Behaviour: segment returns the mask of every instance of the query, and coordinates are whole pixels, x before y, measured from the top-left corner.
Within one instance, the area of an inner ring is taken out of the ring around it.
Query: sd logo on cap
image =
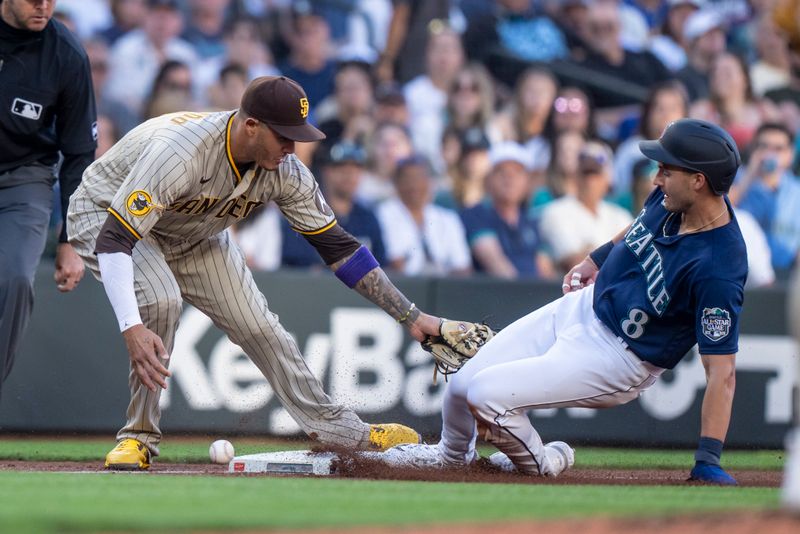
[[[327,136],[306,121],[310,107],[308,99],[302,87],[295,81],[285,77],[266,76],[254,79],[248,86],[242,98],[241,109],[248,115],[266,124],[280,135],[294,141],[302,142],[319,141]]]

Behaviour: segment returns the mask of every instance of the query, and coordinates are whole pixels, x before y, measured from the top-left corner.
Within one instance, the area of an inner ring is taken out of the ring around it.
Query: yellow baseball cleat
[[[133,439],[123,439],[107,454],[105,462],[105,468],[116,470],[147,470],[150,466],[150,451],[144,444],[137,440]]]
[[[392,423],[387,424],[370,424],[369,448],[374,450],[383,451],[398,445],[405,444],[417,444],[421,443],[421,437],[414,429],[400,424]]]

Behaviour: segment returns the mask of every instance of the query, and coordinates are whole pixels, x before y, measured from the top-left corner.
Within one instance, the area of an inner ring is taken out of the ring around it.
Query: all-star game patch
[[[128,212],[137,217],[146,215],[153,207],[151,196],[146,192],[142,190],[136,190],[130,194],[126,201],[126,208]]]
[[[703,333],[708,339],[715,342],[724,338],[730,333],[731,322],[730,313],[726,310],[716,307],[714,308],[704,308],[701,321]]]

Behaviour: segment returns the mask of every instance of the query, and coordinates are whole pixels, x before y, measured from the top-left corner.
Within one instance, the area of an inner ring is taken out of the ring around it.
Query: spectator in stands
[[[286,37],[290,50],[287,60],[279,64],[279,70],[286,76],[298,82],[305,90],[312,109],[327,97],[333,93],[336,68],[335,62],[331,59],[332,45],[330,38],[330,30],[326,20],[314,10],[294,12],[292,20],[292,30]]]
[[[638,132],[621,143],[617,148],[615,155],[612,188],[615,197],[630,195],[633,173],[633,166],[645,156],[640,152],[638,144],[642,139],[657,139],[669,123],[687,116],[688,110],[688,98],[685,88],[678,82],[673,80],[657,84],[651,89],[647,99],[643,105],[638,124]]]
[[[232,0],[188,0],[188,8],[189,16],[182,38],[192,45],[200,58],[205,59],[224,54],[225,48],[223,37],[226,19]]]
[[[566,41],[570,56],[574,59],[581,59],[585,56],[587,48],[588,22],[588,0],[557,0],[551,3],[552,7],[550,15],[562,31]]]
[[[381,83],[396,81],[403,84],[423,74],[431,27],[441,26],[448,21],[452,4],[452,0],[392,0],[393,10],[385,46],[376,65],[376,76]]]
[[[548,245],[559,268],[565,272],[585,258],[587,254],[612,238],[633,220],[629,211],[604,200],[610,189],[612,168],[612,152],[608,146],[598,141],[589,141],[584,146],[579,157],[578,181],[575,195],[568,195],[552,202],[543,209],[541,223],[542,237]]]
[[[790,50],[794,53],[800,53],[800,21],[797,16],[800,11],[800,0],[775,0],[772,11],[773,19],[780,29],[785,32],[788,38],[790,46]]]
[[[192,97],[192,81],[190,68],[185,63],[170,60],[164,63],[157,74],[143,108],[143,116],[145,120],[168,113],[197,109]]]
[[[754,138],[754,147],[747,166],[740,180],[736,183],[731,196],[731,200],[738,200],[738,207],[751,213],[765,233],[771,250],[773,267],[785,273],[796,263],[800,247],[800,179],[791,172],[791,166],[795,156],[794,133],[779,123],[765,123],[759,127]]]
[[[382,228],[388,263],[391,268],[405,275],[465,275],[471,273],[471,261],[463,226],[456,212],[433,204],[433,180],[431,167],[423,156],[414,155],[399,162],[393,178],[398,197],[389,199],[378,206],[376,213]]]
[[[552,137],[564,131],[576,132],[588,137],[594,137],[595,129],[592,105],[586,92],[577,87],[569,86],[560,89],[553,103],[553,109],[550,116],[551,127],[547,129]]]
[[[552,147],[552,156],[545,175],[545,186],[533,191],[531,203],[531,209],[537,214],[541,207],[558,198],[568,195],[576,195],[578,186],[579,156],[587,137],[579,131],[571,130],[564,130],[555,136]]]
[[[341,62],[337,68],[334,85],[334,94],[328,99],[317,107],[317,119],[320,123],[319,128],[328,137],[321,143],[329,148],[340,141],[344,141],[364,146],[374,130],[375,124],[372,114],[375,104],[371,68],[369,64],[358,61]]]
[[[457,210],[472,207],[483,200],[485,196],[485,178],[490,168],[489,154],[490,142],[481,128],[475,127],[460,132],[454,129],[447,129],[443,143],[445,150],[445,158],[448,162],[447,178],[449,183],[446,188],[436,194],[436,203],[444,207]],[[452,155],[447,154],[452,151]]]
[[[368,205],[372,206],[396,195],[392,178],[395,174],[398,162],[408,158],[413,154],[413,148],[409,132],[404,126],[394,123],[384,123],[378,125],[368,146],[368,170],[357,192],[357,197]]]
[[[440,153],[442,136],[445,126],[445,116],[449,89],[464,63],[464,54],[459,35],[450,27],[438,23],[431,31],[426,50],[425,63],[425,73],[405,84],[404,91],[410,114],[410,127],[415,150],[426,156],[437,172],[443,172],[444,166]]]
[[[542,243],[536,221],[527,213],[526,202],[528,197],[530,158],[523,146],[513,142],[505,142],[494,145],[489,156],[491,169],[486,179],[488,201],[465,210],[461,214],[476,271],[508,279],[541,277],[548,278],[553,276],[552,264],[542,252]]]
[[[687,63],[676,75],[686,88],[691,102],[709,97],[709,76],[712,65],[718,56],[726,50],[725,34],[723,28],[724,21],[717,13],[707,8],[691,14],[686,20],[683,30],[683,42],[686,47]]]
[[[247,72],[245,68],[238,64],[228,64],[220,71],[218,81],[209,88],[209,95],[208,99],[212,109],[223,110],[229,110],[238,108],[249,80]]]
[[[745,287],[750,288],[769,286],[776,280],[775,271],[772,265],[772,255],[767,237],[764,231],[751,213],[740,208],[736,208],[735,211],[738,224],[745,242],[747,252],[748,274]]]
[[[638,215],[643,208],[647,198],[652,192],[654,185],[653,180],[658,169],[657,164],[653,161],[643,156],[632,166],[632,173],[631,196],[629,210],[633,215]]]
[[[747,68],[742,59],[738,56],[725,52],[717,57],[713,63],[710,73],[709,99],[695,102],[690,109],[689,115],[694,118],[702,119],[718,124],[727,130],[736,142],[741,152],[750,144],[756,130],[763,122],[777,119],[777,111],[773,104],[767,100],[754,98]]]
[[[493,125],[498,131],[502,140],[513,141],[524,145],[531,155],[531,168],[542,175],[550,160],[550,148],[546,133],[546,128],[554,103],[558,89],[557,81],[550,71],[537,67],[526,70],[520,77],[517,82],[513,99],[506,108],[496,115]]]
[[[148,9],[147,4],[147,0],[111,0],[110,5],[111,13],[113,17],[113,23],[106,29],[99,32],[98,35],[107,42],[109,46],[113,46],[118,39],[132,30],[140,28],[144,23]]]
[[[650,31],[657,31],[664,23],[667,17],[669,7],[668,2],[660,0],[625,0],[625,4],[632,7],[642,15]]]
[[[775,24],[769,13],[760,17],[756,26],[755,46],[757,54],[757,60],[749,66],[749,74],[753,84],[753,94],[761,98],[770,90],[784,87],[791,82],[791,58],[785,33]]]
[[[778,89],[770,91],[767,96],[776,107],[780,122],[786,126],[792,132],[800,133],[800,85],[796,89],[794,80],[791,85]],[[793,167],[796,174],[800,174],[800,158],[796,158]],[[796,148],[800,149],[800,139],[796,138],[795,144]]]
[[[393,12],[392,0],[313,0],[315,6],[330,25],[332,42],[337,51],[337,57],[341,60],[353,60],[357,58],[373,64],[385,45]],[[307,4],[312,4],[307,0],[300,0]]]
[[[373,115],[376,124],[387,123],[393,123],[401,125],[408,128],[410,119],[410,114],[405,97],[401,89],[395,85],[391,84],[384,84],[377,87],[375,94],[375,109]]]
[[[459,134],[473,128],[479,128],[491,141],[499,141],[499,133],[493,130],[491,120],[494,115],[495,105],[495,95],[493,82],[489,73],[483,65],[476,63],[469,63],[458,72],[449,89],[446,111],[446,119],[447,127]]]
[[[98,115],[102,115],[112,122],[115,131],[121,136],[127,133],[139,123],[139,118],[128,109],[124,104],[109,97],[105,89],[108,78],[109,67],[109,51],[108,46],[104,40],[98,38],[94,38],[82,42],[89,60]]]
[[[385,265],[385,253],[381,229],[373,211],[354,198],[365,170],[366,154],[361,146],[348,142],[340,142],[332,146],[325,152],[319,151],[318,165],[320,185],[326,200],[336,216],[339,225],[369,248],[375,258],[381,265]],[[282,265],[294,267],[325,267],[316,249],[310,245],[302,235],[295,232],[289,225],[287,219],[281,221],[282,245]]]
[[[649,87],[670,77],[670,73],[654,55],[647,51],[637,52],[626,50],[621,43],[621,25],[619,7],[615,2],[597,1],[590,4],[588,14],[588,44],[590,49],[586,58],[576,63],[584,70],[579,79],[569,81],[585,86],[596,108],[605,110],[605,118],[601,122],[614,128],[629,110],[624,107],[640,104],[646,96]]]
[[[767,17],[772,20],[776,9],[776,4],[781,2],[774,0],[748,0],[737,10],[725,10],[726,4],[717,4],[717,8],[722,7],[722,12],[725,16],[729,26],[726,31],[726,39],[728,50],[744,58],[749,65],[757,60],[757,42],[760,22],[762,18]]]
[[[62,5],[64,4],[60,4],[54,8],[52,18],[64,25],[72,34],[77,35],[79,34],[73,12]]]
[[[558,59],[566,58],[569,52],[566,39],[562,31],[546,13],[538,11],[531,0],[495,0],[495,11],[493,16],[482,15],[469,21],[464,40],[468,56],[472,59],[487,65],[493,75],[508,86],[512,86],[519,74],[532,63],[545,63]]]
[[[181,61],[193,69],[198,59],[191,45],[179,38],[183,25],[183,19],[177,0],[148,0],[148,8],[142,29],[132,30],[118,40],[111,50],[110,64],[111,68],[106,90],[110,98],[126,104],[133,113],[141,114],[143,102],[160,68],[166,60]]]
[[[652,36],[649,43],[649,49],[671,72],[678,72],[686,66],[687,60],[686,49],[688,48],[684,35],[684,26],[689,16],[698,11],[703,4],[703,0],[667,0],[668,11],[662,25],[661,32]]]
[[[219,81],[223,69],[230,65],[238,65],[245,69],[248,81],[258,77],[280,75],[280,71],[274,66],[272,54],[269,48],[265,45],[258,21],[253,18],[233,18],[225,27],[223,38],[224,49],[223,54],[204,60],[196,70],[195,78],[199,94],[204,94]]]
[[[53,3],[56,4],[53,18],[57,18],[59,12],[65,13],[73,21],[74,27],[69,29],[81,40],[87,39],[94,36],[112,24],[113,19],[109,4],[109,0],[54,0]]]

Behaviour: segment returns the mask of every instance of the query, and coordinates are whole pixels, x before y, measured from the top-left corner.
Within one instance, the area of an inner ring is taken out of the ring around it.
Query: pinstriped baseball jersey
[[[333,402],[306,364],[296,343],[268,308],[267,301],[255,283],[243,257],[225,229],[266,201],[273,200],[298,232],[317,235],[337,224],[310,171],[293,155],[286,155],[276,171],[259,168],[238,169],[232,158],[230,131],[234,113],[179,113],[159,117],[137,127],[85,171],[82,183],[71,198],[67,221],[69,240],[95,277],[101,277],[95,250],[97,239],[107,218],[112,215],[139,240],[132,251],[136,297],[143,324],[161,338],[168,353],[172,352],[176,330],[184,300],[209,316],[250,358],[268,380],[281,403],[307,434],[320,440],[351,448],[368,444],[370,429],[353,411]],[[129,380],[131,394],[126,423],[117,435],[118,439],[132,438],[144,443],[155,456],[161,439],[159,398],[160,390],[153,393],[142,384],[132,367]]]
[[[312,174],[294,155],[286,156],[276,171],[253,166],[245,170],[237,168],[230,151],[230,132],[234,112],[227,111],[209,114],[190,112],[170,114],[147,121],[133,130],[86,170],[83,181],[76,195],[89,199],[112,214],[138,239],[149,233],[167,241],[195,242],[213,236],[251,213],[253,209],[270,200],[275,201],[292,226],[301,233],[319,233],[336,224],[333,213],[326,203]]]

